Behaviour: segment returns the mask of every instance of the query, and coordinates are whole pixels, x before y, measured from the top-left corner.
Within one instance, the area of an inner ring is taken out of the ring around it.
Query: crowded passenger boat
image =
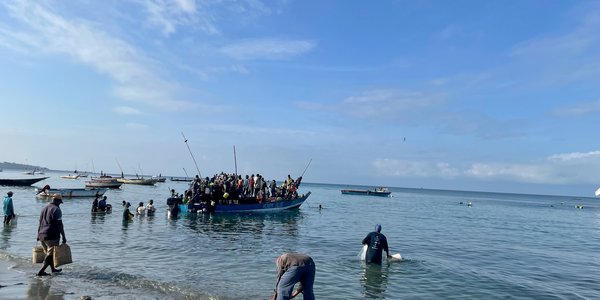
[[[197,213],[226,212],[269,211],[297,208],[307,199],[311,192],[299,196],[298,189],[302,180],[301,176],[294,180],[290,175],[279,186],[275,180],[268,181],[261,174],[244,175],[220,173],[203,179],[196,175],[188,189],[181,194],[171,191],[171,197],[167,199],[170,215],[175,218],[177,214],[186,212]]]

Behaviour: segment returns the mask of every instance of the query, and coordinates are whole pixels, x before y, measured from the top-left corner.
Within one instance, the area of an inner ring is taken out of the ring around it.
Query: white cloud
[[[66,54],[81,63],[94,69],[100,73],[107,75],[116,82],[115,90],[117,95],[124,99],[170,110],[188,108],[193,104],[184,101],[174,100],[170,93],[173,88],[173,84],[163,79],[152,70],[155,62],[146,57],[144,53],[124,41],[109,34],[82,20],[66,19],[35,2],[18,2],[4,3],[12,17],[20,21],[24,26],[14,26],[10,34],[6,34],[10,29],[1,29],[0,43],[13,45],[12,48],[29,49],[31,53],[51,53]]]
[[[585,102],[569,107],[557,109],[554,112],[555,115],[560,116],[580,116],[600,112],[600,100],[596,100],[598,101]]]
[[[368,119],[403,120],[411,120],[417,114],[423,113],[427,110],[437,110],[444,100],[444,95],[438,94],[428,94],[412,91],[393,89],[376,89],[363,92],[361,95],[349,97],[342,101],[341,106],[342,111],[356,117]]]
[[[255,39],[245,40],[222,47],[221,51],[227,55],[240,60],[267,59],[284,59],[300,55],[310,51],[316,46],[314,42],[310,41],[302,40],[266,39]]]
[[[586,153],[568,153],[552,155],[538,161],[533,161],[525,163],[476,162],[464,167],[454,166],[447,162],[411,161],[392,159],[377,159],[372,162],[379,175],[386,176],[457,179],[462,178],[490,181],[497,180],[541,184],[598,184],[597,171],[600,167],[600,150]]]
[[[148,126],[144,124],[132,122],[129,122],[125,124],[125,127],[130,130],[143,130],[147,128],[148,128]]]
[[[185,26],[194,25],[209,34],[217,34],[219,31],[215,23],[214,17],[212,17],[211,12],[207,7],[198,8],[196,0],[177,0],[173,1],[163,0],[141,0],[137,2],[143,7],[147,14],[147,21],[150,26],[159,28],[164,35],[168,36],[177,32],[177,28]]]
[[[526,74],[525,76],[531,77],[544,84],[549,85],[564,84],[577,81],[591,80],[597,82],[600,77],[600,38],[600,10],[597,3],[590,2],[582,5],[586,9],[582,9],[576,15],[578,23],[575,27],[557,34],[537,37],[524,41],[514,46],[510,54],[515,58],[522,59],[523,71],[517,71],[527,73],[534,72],[539,75]]]
[[[576,152],[552,155],[547,158],[551,161],[559,162],[580,161],[578,162],[586,163],[592,160],[596,162],[600,162],[600,151],[593,151],[589,152]]]
[[[429,177],[453,178],[460,175],[460,171],[457,169],[452,167],[447,163],[439,163],[423,161],[413,161],[390,159],[375,159],[372,164],[380,175],[386,176],[409,177],[419,177],[424,178]]]
[[[144,114],[139,110],[131,107],[125,106],[118,106],[113,108],[113,110],[117,113],[125,115],[137,115]]]

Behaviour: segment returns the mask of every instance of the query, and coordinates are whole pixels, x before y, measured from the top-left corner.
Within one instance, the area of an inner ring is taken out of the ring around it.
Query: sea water
[[[349,186],[302,183],[300,193],[313,192],[299,210],[270,213],[210,215],[182,215],[174,221],[167,218],[165,202],[171,188],[181,192],[187,187],[185,183],[167,181],[152,187],[129,185],[105,193],[114,210],[112,214],[91,214],[91,198],[65,199],[61,206],[66,235],[71,248],[74,262],[64,267],[62,275],[37,279],[33,275],[41,265],[31,265],[31,250],[35,243],[39,212],[48,202],[44,199],[36,199],[34,187],[0,187],[0,196],[12,189],[15,209],[19,216],[17,224],[5,227],[0,238],[0,258],[14,266],[15,271],[25,273],[30,279],[24,299],[48,292],[55,299],[77,299],[84,294],[99,299],[269,299],[275,286],[275,258],[285,252],[308,253],[314,260],[318,269],[314,286],[316,299],[600,299],[600,202],[592,198],[392,188],[392,197],[341,195],[340,190]],[[362,239],[379,223],[390,245],[390,253],[401,253],[404,260],[381,266],[365,265],[358,257]],[[122,222],[122,201],[130,201],[132,213],[140,201],[145,203],[153,198],[157,211],[155,216],[136,217],[130,222]],[[50,184],[53,188],[82,187],[85,179],[71,180],[60,179],[57,174],[46,174],[52,178],[35,185]]]

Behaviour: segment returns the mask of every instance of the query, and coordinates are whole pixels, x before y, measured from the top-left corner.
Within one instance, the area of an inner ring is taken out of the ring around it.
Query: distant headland
[[[11,170],[9,169],[18,170],[34,170],[32,169],[48,171],[49,169],[45,167],[37,166],[33,165],[16,163],[10,162],[0,162],[0,169],[4,169]]]

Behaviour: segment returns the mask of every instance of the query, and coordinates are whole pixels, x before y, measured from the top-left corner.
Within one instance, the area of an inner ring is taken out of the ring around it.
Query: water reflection
[[[27,291],[27,299],[44,300],[64,300],[64,293],[51,293],[51,280],[46,280],[38,278],[32,278]]]
[[[2,232],[2,244],[0,247],[0,249],[8,249],[10,248],[10,244],[9,242],[11,237],[12,229],[17,225],[13,222],[9,223],[11,224],[5,225],[4,226]]]
[[[389,265],[385,266],[374,264],[365,264],[364,267],[362,276],[360,281],[363,286],[363,293],[366,298],[375,299],[385,299],[384,293],[387,287],[388,281],[389,269]]]
[[[240,235],[251,234],[255,236],[261,236],[266,233],[268,234],[280,230],[287,236],[294,237],[298,237],[298,222],[305,217],[303,213],[297,210],[276,213],[274,214],[263,213],[255,214],[248,213],[230,214],[198,214],[200,215],[188,214],[184,215],[184,225],[192,231],[205,234],[210,237],[217,237],[221,239],[225,235],[231,238]]]

